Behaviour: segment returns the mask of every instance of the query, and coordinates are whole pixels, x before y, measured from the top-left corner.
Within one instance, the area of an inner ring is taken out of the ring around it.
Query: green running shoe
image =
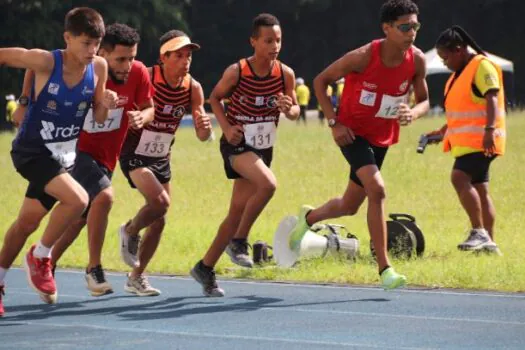
[[[306,216],[308,212],[314,209],[313,207],[307,205],[303,205],[300,209],[297,223],[291,232],[289,241],[289,245],[290,249],[297,252],[299,250],[302,239],[310,227],[306,221]]]
[[[398,288],[404,286],[406,283],[406,276],[397,273],[392,267],[389,267],[383,271],[380,276],[381,278],[382,287],[386,290],[388,290]]]

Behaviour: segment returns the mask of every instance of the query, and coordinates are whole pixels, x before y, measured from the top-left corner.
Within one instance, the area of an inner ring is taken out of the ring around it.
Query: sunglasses
[[[407,33],[412,29],[416,32],[420,29],[421,25],[421,23],[405,23],[403,24],[397,25],[396,28],[400,31],[404,33]]]

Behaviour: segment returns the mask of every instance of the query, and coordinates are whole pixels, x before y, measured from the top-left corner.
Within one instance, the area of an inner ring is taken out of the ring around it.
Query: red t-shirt
[[[127,133],[128,127],[128,120],[127,111],[136,109],[135,105],[139,106],[152,98],[154,90],[150,80],[148,70],[142,62],[135,60],[133,64],[127,80],[124,84],[116,84],[109,78],[106,84],[106,88],[116,92],[119,97],[119,105],[117,109],[110,110],[108,118],[104,124],[97,124],[90,112],[86,117],[83,129],[80,134],[78,144],[78,150],[89,154],[96,160],[113,172],[120,154],[122,145]]]
[[[386,147],[398,142],[399,134],[399,124],[396,117],[399,103],[408,103],[408,93],[415,74],[414,56],[412,46],[405,54],[404,62],[395,67],[386,67],[382,62],[380,54],[382,40],[374,40],[371,44],[371,56],[369,64],[362,73],[350,73],[345,78],[345,83],[338,115],[338,122],[352,129],[355,134],[364,138],[375,146]]]

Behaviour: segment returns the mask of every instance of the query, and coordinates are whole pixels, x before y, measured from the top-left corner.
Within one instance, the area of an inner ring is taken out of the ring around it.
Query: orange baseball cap
[[[180,37],[175,37],[171,39],[165,43],[160,47],[160,53],[161,55],[171,51],[176,51],[184,47],[189,46],[192,50],[196,50],[200,49],[200,45],[191,42],[190,38],[187,36],[178,36]]]

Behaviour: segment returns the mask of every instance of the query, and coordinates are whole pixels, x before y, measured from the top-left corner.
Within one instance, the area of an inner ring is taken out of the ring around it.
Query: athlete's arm
[[[116,108],[118,101],[118,96],[115,92],[105,88],[108,74],[107,62],[102,57],[96,56],[94,62],[94,67],[96,78],[96,84],[93,101],[93,115],[96,122],[103,125],[108,116],[109,109]]]
[[[210,118],[206,114],[204,107],[204,95],[202,87],[200,83],[194,79],[192,79],[192,84],[191,103],[192,115],[194,123],[196,134],[200,141],[205,141],[209,139],[211,135],[212,129]]]
[[[54,66],[54,61],[53,54],[49,51],[38,49],[34,49],[28,50],[24,48],[0,48],[0,65],[6,65],[15,68],[21,68],[30,69],[38,73],[47,73],[51,72]]]
[[[24,77],[22,89],[21,96],[26,96],[31,99],[31,87],[34,81],[34,73],[31,69],[26,69]],[[13,114],[13,122],[16,127],[19,127],[22,123],[24,119],[27,108],[27,106],[19,104],[17,108]]]
[[[430,107],[428,89],[426,81],[426,61],[423,53],[418,49],[414,47],[415,73],[414,78],[412,82],[415,96],[416,104],[411,110],[407,104],[401,104],[399,110],[399,118],[401,123],[403,124],[404,120],[408,118],[407,124],[414,120],[419,118],[427,113]]]
[[[230,95],[232,90],[236,85],[239,78],[239,69],[238,64],[233,64],[225,70],[222,77],[213,90],[210,96],[209,101],[213,112],[223,132],[229,143],[236,145],[242,141],[244,131],[242,126],[238,125],[230,125],[227,119],[222,101],[222,100]]]
[[[134,105],[136,109],[127,112],[129,122],[129,126],[134,129],[140,129],[149,123],[154,119],[154,106],[153,99],[151,98],[138,105]]]
[[[154,89],[151,81],[150,70],[141,64],[140,80],[137,86],[134,105],[135,109],[127,112],[130,127],[134,129],[140,129],[149,123],[154,120],[154,104],[153,99]]]
[[[324,114],[327,119],[334,119],[336,118],[331,99],[331,97],[327,96],[326,92],[329,85],[352,72],[362,72],[366,67],[370,58],[371,52],[371,45],[369,44],[349,52],[331,64],[315,77],[314,82],[314,92],[319,104],[321,107]]]
[[[277,103],[281,112],[284,113],[287,118],[291,120],[296,120],[299,116],[300,112],[300,108],[298,104],[295,89],[295,75],[293,70],[289,67],[283,64],[283,69],[285,90],[284,94],[279,96]]]

